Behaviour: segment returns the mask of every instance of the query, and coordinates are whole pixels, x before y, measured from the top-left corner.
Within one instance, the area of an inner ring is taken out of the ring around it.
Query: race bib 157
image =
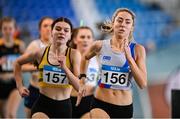
[[[43,71],[43,82],[50,84],[58,84],[65,85],[70,83],[68,81],[65,73],[64,70],[61,69],[56,67],[45,65]]]

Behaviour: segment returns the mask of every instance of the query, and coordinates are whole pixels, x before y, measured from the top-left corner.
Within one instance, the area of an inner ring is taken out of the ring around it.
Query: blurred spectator
[[[21,96],[19,94],[17,90],[15,81],[13,73],[13,64],[17,57],[24,52],[24,44],[21,40],[17,39],[14,38],[14,34],[16,29],[16,23],[14,19],[9,17],[3,17],[0,23],[0,27],[2,34],[2,38],[0,38],[0,80],[0,117],[13,118],[17,117],[16,116],[16,113],[21,100]]]

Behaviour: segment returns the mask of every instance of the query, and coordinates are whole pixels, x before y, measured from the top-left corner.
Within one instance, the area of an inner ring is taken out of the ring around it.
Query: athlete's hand
[[[64,69],[66,66],[66,56],[62,55],[58,55],[58,52],[56,50],[55,58],[56,58],[58,62],[60,67]]]
[[[58,63],[59,61],[59,66],[64,69],[65,69],[66,65],[66,56],[62,55],[60,55],[57,57]]]
[[[132,58],[132,57],[130,49],[129,44],[127,39],[125,39],[124,46],[125,55],[128,61],[129,60]]]
[[[23,86],[18,88],[19,94],[23,97],[29,96],[29,92],[30,93],[28,89],[25,87]]]
[[[83,96],[84,97],[86,92],[86,88],[85,85],[81,85],[79,89],[78,95],[77,98],[76,105],[77,107],[80,103]]]

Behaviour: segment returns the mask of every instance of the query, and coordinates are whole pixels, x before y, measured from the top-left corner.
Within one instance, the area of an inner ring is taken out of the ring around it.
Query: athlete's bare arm
[[[22,55],[15,61],[14,66],[14,73],[17,87],[21,96],[25,96],[29,95],[29,93],[28,89],[23,86],[23,82],[21,72],[22,72],[21,67],[23,64],[29,63],[35,61],[35,60],[40,61],[40,60],[45,49],[44,48],[40,50],[36,50],[26,53],[25,53]]]
[[[102,41],[95,41],[88,51],[87,51],[85,55],[85,59],[88,60],[95,56],[96,55],[98,55],[102,47]]]
[[[58,58],[58,60],[60,67],[64,69],[65,72],[67,77],[69,80],[70,84],[72,84],[73,88],[77,91],[79,91],[79,81],[78,77],[75,76],[74,73],[73,74],[72,72],[66,65],[66,56],[60,55],[56,58]],[[76,71],[73,70],[73,72],[75,72],[76,76],[77,75],[79,74],[80,66],[77,65],[80,64],[81,56],[79,52],[75,50],[72,52],[74,52],[73,55],[71,55],[73,59],[73,69],[78,70]]]
[[[147,86],[147,78],[146,63],[146,57],[145,48],[141,45],[137,44],[135,47],[135,62],[134,60],[130,54],[130,50],[128,49],[125,50],[127,59],[129,63],[133,76],[136,82],[141,89],[142,89]]]
[[[82,58],[81,63],[81,74],[86,74],[87,68],[88,68],[89,60],[90,59],[95,56],[98,55],[99,55],[99,53],[102,47],[102,41],[95,41],[94,43],[90,48],[85,54]],[[86,90],[85,92],[85,85],[81,86],[82,87],[81,89],[83,90],[79,90],[78,96],[77,99],[76,105],[77,107],[80,103],[82,98],[85,94]],[[84,76],[81,80],[81,82],[84,82],[85,84],[85,78]]]
[[[95,56],[98,55],[99,55],[99,53],[102,47],[102,41],[95,41],[94,43],[90,48],[85,54],[82,58],[81,65],[81,74],[86,74],[87,69],[89,61],[89,59],[90,59]]]
[[[30,62],[32,63],[29,63],[22,65],[22,71],[26,72],[27,71],[36,71],[37,69],[38,68],[34,65],[32,64],[35,62]],[[28,46],[25,52],[27,53],[31,52],[35,50],[40,50],[40,47],[39,49],[38,45],[36,41],[32,41]]]
[[[23,53],[24,53],[25,49],[25,43],[22,41],[20,41],[20,52]]]
[[[73,76],[75,76],[74,79],[76,80],[71,80],[70,83],[74,85],[75,86],[73,86],[76,91],[79,91],[79,81],[78,77],[80,73],[80,69],[81,55],[79,51],[72,49],[71,55],[72,61],[73,69],[72,73],[73,71]]]

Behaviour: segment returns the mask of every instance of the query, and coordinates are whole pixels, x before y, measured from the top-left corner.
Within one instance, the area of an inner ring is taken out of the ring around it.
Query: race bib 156
[[[126,87],[128,84],[129,71],[128,68],[124,68],[115,66],[102,65],[102,69],[101,78],[101,80],[102,78],[101,83],[110,85],[114,85],[119,86]]]

